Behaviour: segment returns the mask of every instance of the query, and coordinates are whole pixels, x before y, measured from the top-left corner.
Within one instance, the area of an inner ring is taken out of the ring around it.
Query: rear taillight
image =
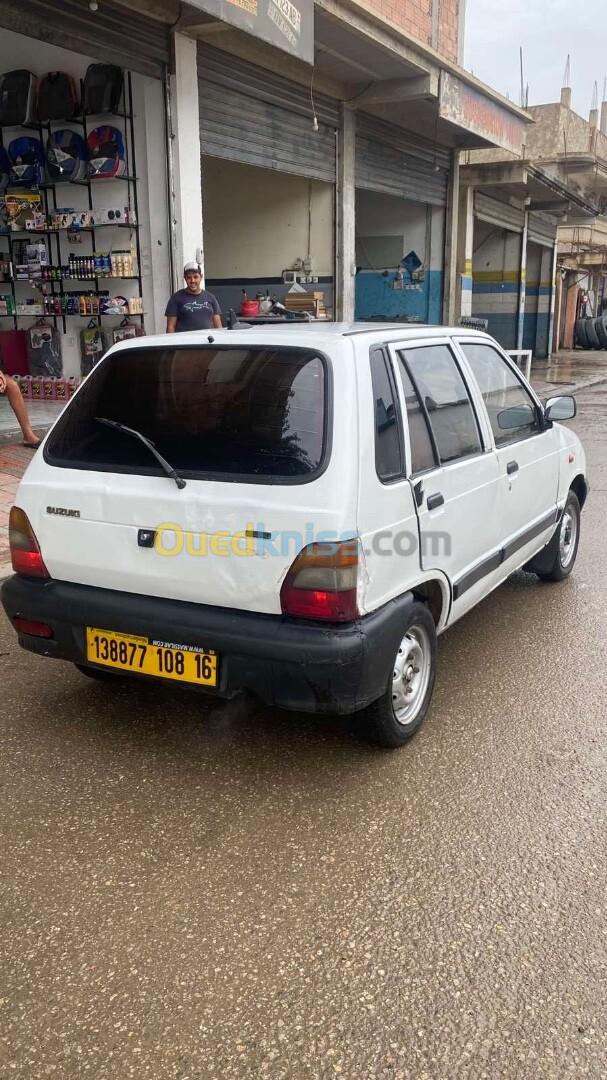
[[[13,568],[16,573],[30,577],[50,578],[43,560],[38,542],[28,518],[24,511],[18,507],[13,506],[10,512],[9,523],[9,541]]]
[[[357,539],[344,542],[310,544],[298,555],[285,578],[280,595],[283,614],[294,617],[341,622],[353,621],[359,617],[357,601],[357,585],[359,554],[359,545]]]
[[[54,638],[54,632],[51,626],[45,623],[34,620],[30,620],[16,615],[13,619],[13,623],[17,631],[22,634],[49,639]]]

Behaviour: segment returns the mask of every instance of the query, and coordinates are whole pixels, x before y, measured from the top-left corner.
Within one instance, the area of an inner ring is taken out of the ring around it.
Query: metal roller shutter
[[[519,233],[523,233],[524,223],[524,211],[494,199],[480,192],[475,193],[474,213],[478,219],[502,229]]]
[[[85,0],[3,0],[0,4],[0,26],[24,35],[89,56],[97,61],[115,64],[148,76],[163,78],[169,58],[169,26],[107,0],[99,0],[98,12],[91,13]]]
[[[357,119],[356,160],[356,187],[376,191],[436,206],[446,206],[450,165],[449,152],[439,146],[378,119],[358,114]]]
[[[532,213],[529,215],[528,234],[529,240],[542,246],[552,248],[556,242],[557,230],[556,224],[543,219]]]
[[[333,183],[336,178],[336,131],[339,120],[338,103],[322,95],[314,95],[315,110],[319,123],[319,131],[313,131],[313,116],[309,89],[231,55],[199,44],[198,61],[201,142],[203,155],[240,162]]]

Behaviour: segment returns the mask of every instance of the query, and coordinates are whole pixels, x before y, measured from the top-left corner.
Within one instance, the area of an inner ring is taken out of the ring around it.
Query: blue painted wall
[[[516,313],[506,313],[484,312],[481,310],[474,310],[474,316],[488,321],[487,332],[492,336],[506,349],[517,349],[517,335],[518,319]]]
[[[418,317],[420,321],[432,324],[440,324],[442,320],[443,280],[443,271],[432,270],[426,273],[425,280],[414,288],[394,289],[392,283],[395,277],[394,271],[386,273],[368,270],[360,270],[356,276],[355,309],[356,319],[362,319],[375,317],[386,318]]]

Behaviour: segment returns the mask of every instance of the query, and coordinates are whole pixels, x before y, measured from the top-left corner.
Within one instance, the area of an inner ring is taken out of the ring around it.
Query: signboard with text
[[[527,124],[524,120],[499,102],[493,100],[483,93],[449,72],[442,71],[440,85],[439,116],[496,146],[521,155],[526,136]]]
[[[219,19],[251,34],[311,64],[314,62],[314,0],[188,0],[189,4]]]

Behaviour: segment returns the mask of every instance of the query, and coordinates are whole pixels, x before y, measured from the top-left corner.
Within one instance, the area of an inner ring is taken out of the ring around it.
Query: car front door
[[[500,481],[500,513],[502,541],[504,552],[503,576],[526,561],[550,536],[556,521],[559,467],[559,446],[557,432],[543,423],[540,406],[514,365],[490,342],[460,339],[458,343],[471,369],[483,398],[491,426],[499,465]]]
[[[421,563],[424,570],[440,570],[447,575],[452,585],[451,622],[475,604],[492,586],[501,561],[498,510],[499,469],[485,417],[474,405],[460,364],[448,340],[404,345],[393,348],[407,417],[409,474],[415,495],[419,522]]]

